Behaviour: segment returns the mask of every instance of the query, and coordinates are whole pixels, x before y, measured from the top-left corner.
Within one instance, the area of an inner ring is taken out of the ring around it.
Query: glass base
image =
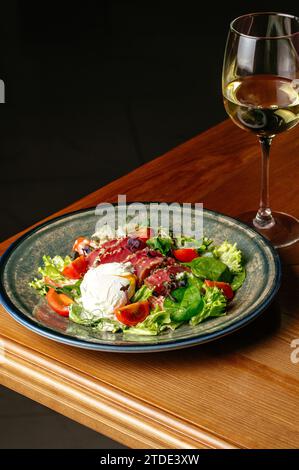
[[[237,218],[241,221],[247,224],[266,238],[268,239],[275,248],[280,248],[289,246],[299,241],[299,221],[294,217],[285,213],[279,212],[271,212],[274,219],[274,223],[268,224],[270,225],[264,228],[257,226],[256,219],[256,214],[255,210],[241,214]]]

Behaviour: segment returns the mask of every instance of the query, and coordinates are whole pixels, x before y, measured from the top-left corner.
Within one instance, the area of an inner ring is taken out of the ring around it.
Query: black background
[[[64,2],[50,1],[37,2],[9,0],[0,4],[0,76],[6,84],[6,103],[0,106],[1,123],[0,127],[1,159],[0,185],[1,239],[57,210],[184,141],[225,118],[221,95],[221,68],[229,22],[238,15],[254,11],[281,11],[299,15],[298,2],[242,1],[237,2],[145,1]]]

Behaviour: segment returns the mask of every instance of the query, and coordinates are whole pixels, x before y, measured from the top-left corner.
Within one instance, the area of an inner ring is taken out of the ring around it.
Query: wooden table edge
[[[227,449],[238,448],[235,444],[228,441],[160,409],[88,375],[80,372],[57,361],[23,345],[1,335],[0,340],[3,353],[1,364],[0,380],[1,384],[74,420],[132,448],[166,448],[187,449],[212,448]]]

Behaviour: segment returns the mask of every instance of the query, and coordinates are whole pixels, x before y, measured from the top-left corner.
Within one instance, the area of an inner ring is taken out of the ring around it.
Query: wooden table
[[[299,337],[299,300],[298,277],[299,250],[298,245],[284,251],[283,286],[274,303],[259,319],[239,332],[213,343],[189,349],[163,353],[133,355],[93,352],[69,347],[38,336],[17,323],[1,308],[0,332],[5,352],[0,378],[2,384],[132,448],[253,448],[299,447],[299,365],[291,362],[291,341]],[[255,137],[240,130],[230,122],[226,121],[64,209],[59,214],[95,205],[102,201],[117,201],[117,194],[127,194],[128,200],[203,202],[204,206],[233,216],[245,210],[257,208],[259,181],[259,150]],[[285,210],[299,217],[299,126],[295,130],[276,138],[273,146],[271,175],[272,183],[272,205],[278,210]],[[0,244],[2,253],[16,236]]]

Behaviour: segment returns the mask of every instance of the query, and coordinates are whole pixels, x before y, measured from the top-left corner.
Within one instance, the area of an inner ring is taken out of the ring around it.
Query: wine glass
[[[299,240],[299,221],[294,217],[284,213],[271,211],[269,201],[269,155],[272,139],[277,134],[292,129],[299,121],[299,18],[285,14],[269,12],[248,14],[237,18],[231,22],[226,48],[223,68],[222,87],[225,108],[232,121],[243,129],[252,132],[257,135],[260,143],[262,156],[260,206],[257,212],[248,212],[239,216],[240,219],[252,226],[259,232],[271,241],[275,247],[286,247]]]

